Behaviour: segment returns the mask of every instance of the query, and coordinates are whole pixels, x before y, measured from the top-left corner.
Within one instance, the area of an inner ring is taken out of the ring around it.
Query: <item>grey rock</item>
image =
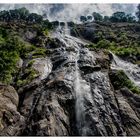
[[[24,118],[17,110],[18,103],[19,101],[17,93],[13,87],[5,85],[0,85],[0,135],[3,136],[11,136],[20,135],[24,127]]]
[[[112,84],[109,75],[108,57],[103,56],[101,52],[95,52],[86,48],[84,48],[82,43],[74,38],[68,36],[65,38],[55,39],[54,43],[52,40],[48,43],[47,49],[52,53],[46,58],[37,58],[33,64],[34,68],[39,71],[41,78],[23,87],[18,91],[19,97],[14,89],[9,86],[0,86],[0,135],[5,135],[39,136],[136,136],[140,135],[140,95],[135,95],[127,89],[121,89],[116,92]],[[7,123],[3,117],[3,114],[8,121]],[[44,74],[44,67],[46,72],[44,77],[42,74]],[[101,64],[105,62],[108,64]],[[16,110],[18,105],[18,111]]]

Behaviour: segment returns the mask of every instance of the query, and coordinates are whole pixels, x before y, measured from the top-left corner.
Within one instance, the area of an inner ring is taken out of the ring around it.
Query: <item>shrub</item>
[[[34,58],[39,57],[44,57],[46,54],[46,49],[44,48],[36,48],[36,49],[32,54],[33,59]]]
[[[111,80],[115,89],[119,89],[125,87],[126,87],[131,90],[131,91],[135,93],[140,94],[140,88],[134,85],[134,84],[127,76],[124,72],[123,70],[120,70],[118,71],[111,76]]]
[[[47,28],[43,31],[46,36],[50,35],[49,34],[49,30]]]
[[[103,20],[103,16],[101,14],[94,12],[92,13],[94,14],[92,14],[94,18],[95,21],[102,21]]]
[[[128,43],[129,45],[124,46],[120,46],[120,44],[113,42],[108,41],[110,40],[103,39],[101,40],[96,44],[92,44],[86,45],[86,47],[98,49],[104,49],[109,50],[116,54],[117,55],[121,56],[122,57],[135,56],[137,56],[135,57],[140,56],[140,48],[138,44],[138,43],[135,42],[134,44],[132,43]],[[122,34],[123,41],[124,40],[126,39],[127,41],[127,38],[125,34]]]
[[[140,21],[140,4],[138,4],[137,9],[136,15],[138,19],[139,23]]]
[[[20,37],[14,36],[12,36],[12,31],[10,34],[9,30],[4,29],[0,28],[0,32],[3,34],[0,37],[0,70],[0,81],[8,84],[12,82],[12,77],[14,76],[18,69],[17,68],[17,63],[20,57],[23,59],[27,59],[31,57],[31,56],[36,57],[41,57],[46,55],[46,49],[44,48],[38,48],[33,45],[32,45],[27,42],[23,41]],[[32,72],[31,76],[32,78],[34,74]],[[31,65],[31,64],[32,63],[28,64]]]
[[[109,41],[105,39],[104,39],[100,41],[99,41],[96,46],[98,48],[105,48],[103,49],[108,48],[112,45],[111,44],[110,41]]]
[[[19,48],[18,47],[17,42],[14,41],[9,39],[9,38],[5,40],[6,41],[1,42],[0,51],[0,71],[1,69],[0,74],[0,81],[3,81],[5,83],[10,83],[12,79],[12,77],[11,79],[13,73],[15,73],[16,66],[17,62],[18,61],[20,57],[19,56],[19,51],[18,53]]]

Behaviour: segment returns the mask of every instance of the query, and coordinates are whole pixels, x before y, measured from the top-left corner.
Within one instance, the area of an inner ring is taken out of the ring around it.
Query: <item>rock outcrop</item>
[[[37,58],[33,64],[32,67],[38,71],[40,78],[36,82],[32,82],[23,87],[18,94],[12,86],[0,85],[0,135],[5,136],[13,136],[17,135],[26,136],[136,136],[140,135],[140,96],[134,94],[126,88],[125,89],[115,90],[111,82],[109,75],[109,58],[104,59],[100,52],[96,52],[84,47],[86,45],[81,41],[73,37],[66,35],[58,37],[54,43],[51,42],[46,46],[50,53],[48,58]],[[30,38],[33,37],[29,32]]]
[[[22,131],[24,127],[24,117],[19,113],[17,109],[19,101],[18,95],[14,88],[10,86],[0,84],[0,135],[5,136],[13,136],[21,134]]]

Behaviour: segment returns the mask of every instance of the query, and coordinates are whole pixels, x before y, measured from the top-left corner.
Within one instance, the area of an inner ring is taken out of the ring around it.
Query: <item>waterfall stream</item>
[[[87,135],[89,127],[88,126],[88,122],[86,120],[86,114],[88,113],[86,109],[86,101],[88,101],[92,102],[92,99],[90,85],[83,79],[82,79],[79,68],[78,63],[79,58],[80,60],[80,55],[81,45],[85,45],[86,43],[81,40],[70,35],[70,31],[66,23],[65,22],[65,27],[61,29],[59,25],[59,29],[56,30],[58,31],[60,32],[55,34],[57,35],[56,37],[65,44],[66,47],[70,47],[74,49],[75,50],[74,54],[76,54],[73,56],[69,55],[70,62],[71,61],[75,61],[75,71],[73,77],[74,75],[74,85],[75,101],[76,101],[75,104],[76,123],[77,129],[79,133],[79,135],[83,135],[83,136]],[[58,30],[63,30],[61,31]]]
[[[127,76],[128,76],[131,81],[135,83],[135,85],[139,86],[140,88],[140,68],[139,66],[123,60],[121,59],[117,56],[111,52],[112,56],[113,56],[113,60],[111,66],[112,70],[113,69],[123,70]]]
[[[88,100],[92,100],[91,92],[90,89],[90,85],[88,85],[88,83],[83,79],[82,78],[80,74],[80,72],[77,61],[79,60],[79,51],[78,49],[77,56],[77,57],[75,61],[75,81],[74,85],[75,91],[76,102],[75,107],[76,115],[77,127],[79,134],[79,135],[83,135],[83,136],[87,135],[89,127],[88,126],[88,122],[86,120],[86,105],[85,101]]]
[[[81,74],[81,70],[79,68],[80,63],[77,62],[82,59],[80,58],[85,56],[83,54],[89,50],[85,51],[85,48],[81,47],[81,46],[86,44],[85,42],[81,40],[70,35],[70,31],[66,23],[65,22],[65,27],[59,27],[53,36],[54,38],[54,36],[60,40],[67,47],[65,48],[69,48],[73,51],[67,52],[68,60],[70,62],[74,62],[76,66],[73,66],[73,68],[74,74],[72,71],[72,75],[69,75],[68,79],[72,79],[73,77],[73,82],[75,102],[75,111],[76,125],[78,133],[78,135],[84,136],[92,134],[93,131],[97,131],[92,129],[92,127],[93,123],[90,122],[100,123],[98,124],[103,127],[103,125],[96,115],[96,113],[89,110],[93,107],[97,107],[96,103],[94,102],[93,97],[99,100],[100,100],[100,106],[104,106],[104,101],[103,97],[101,93],[106,91],[110,91],[109,83],[106,79],[104,74],[100,72],[97,72],[93,74],[92,75],[95,82],[92,86],[94,85],[94,90],[91,91],[91,87],[90,83],[85,80],[82,76]],[[121,59],[112,53],[111,53],[113,57],[113,62],[112,60],[111,68],[114,69],[123,70],[126,74],[136,85],[140,87],[140,68],[136,65],[133,64],[129,62],[127,62]],[[88,56],[93,57],[93,55],[93,54],[88,53]],[[99,132],[105,134],[108,132],[102,131],[104,132]],[[94,62],[94,57],[91,61]],[[89,117],[89,113],[91,116],[93,117]],[[85,52],[82,54],[83,50]],[[91,63],[90,65],[95,65]],[[90,61],[87,62],[90,63]]]

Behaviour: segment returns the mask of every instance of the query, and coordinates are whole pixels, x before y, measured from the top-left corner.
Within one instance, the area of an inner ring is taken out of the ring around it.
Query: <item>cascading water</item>
[[[139,86],[140,88],[140,70],[139,66],[123,60],[121,59],[111,52],[110,53],[112,54],[113,58],[112,65],[111,63],[111,68],[114,69],[123,70],[127,76],[128,76],[131,81],[135,83],[135,85]]]
[[[89,102],[92,104],[93,104],[91,92],[91,90],[90,86],[88,82],[82,78],[79,67],[78,62],[78,61],[80,58],[80,51],[86,50],[83,48],[81,48],[81,45],[85,45],[86,43],[81,40],[70,35],[70,31],[66,23],[65,22],[65,27],[60,29],[63,31],[59,31],[60,28],[60,26],[58,30],[56,30],[60,32],[58,33],[56,33],[56,37],[62,42],[64,43],[67,48],[72,48],[76,51],[72,52],[69,52],[68,56],[70,57],[68,58],[70,62],[73,61],[75,62],[75,71],[73,77],[74,77],[73,81],[74,79],[75,102],[76,100],[75,105],[76,123],[77,128],[79,135],[83,135],[84,136],[89,134],[91,130],[90,130],[88,125],[90,124],[89,120],[86,120],[86,115],[89,114],[87,107],[87,102]],[[71,74],[70,77],[68,77],[66,78],[71,79]],[[89,56],[89,53],[88,54]]]
[[[89,86],[86,81],[82,79],[81,75],[80,77],[80,72],[77,61],[79,60],[79,51],[78,49],[77,56],[75,62],[75,81],[74,85],[75,91],[76,102],[75,107],[76,115],[77,127],[79,134],[79,135],[83,135],[83,136],[87,135],[88,131],[89,128],[87,124],[89,123],[86,120],[86,106],[85,102],[86,98],[88,100],[92,100],[90,88],[90,84]]]

